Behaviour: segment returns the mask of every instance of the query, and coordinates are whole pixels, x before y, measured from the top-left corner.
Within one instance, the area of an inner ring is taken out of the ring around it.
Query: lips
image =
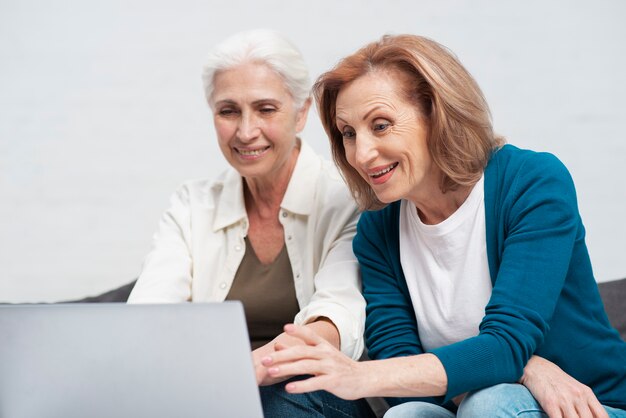
[[[379,178],[390,172],[397,167],[399,163],[397,162],[390,164],[390,165],[376,171],[368,173],[369,176],[375,179]]]
[[[266,147],[250,148],[240,148],[234,147],[235,151],[240,155],[245,158],[253,158],[258,157],[264,154],[266,151],[270,149],[270,146],[264,146]]]

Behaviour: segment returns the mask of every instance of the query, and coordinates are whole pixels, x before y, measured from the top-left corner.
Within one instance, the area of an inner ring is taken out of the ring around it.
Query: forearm
[[[359,370],[355,384],[362,385],[364,392],[363,396],[406,397],[424,397],[441,396],[445,394],[447,389],[447,378],[444,367],[437,357],[431,354],[421,354],[413,356],[402,357],[358,363]]]
[[[329,318],[321,317],[316,319],[316,320],[305,325],[305,327],[312,329],[316,334],[323,338],[336,348],[339,349],[341,348],[340,336],[337,328],[334,324]],[[301,344],[305,343],[299,340]],[[287,335],[283,333],[282,335]]]

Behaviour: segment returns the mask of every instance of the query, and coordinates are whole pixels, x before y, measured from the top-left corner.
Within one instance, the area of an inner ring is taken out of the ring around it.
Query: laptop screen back
[[[115,304],[79,304],[3,306],[0,310],[0,417],[23,418],[145,417],[160,418],[185,417],[262,417],[259,394],[254,375],[248,338],[242,306],[237,301],[211,304],[135,305]]]

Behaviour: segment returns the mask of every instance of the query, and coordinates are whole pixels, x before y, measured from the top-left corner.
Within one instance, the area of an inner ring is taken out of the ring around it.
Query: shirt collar
[[[216,199],[216,210],[213,225],[213,232],[218,231],[247,218],[243,194],[243,187],[242,178],[235,169],[230,168],[212,185],[212,193],[220,197]]]
[[[281,204],[282,208],[290,212],[301,215],[310,215],[314,204],[317,179],[321,168],[321,161],[310,146],[305,141],[300,141],[301,146],[299,155],[286,191]]]

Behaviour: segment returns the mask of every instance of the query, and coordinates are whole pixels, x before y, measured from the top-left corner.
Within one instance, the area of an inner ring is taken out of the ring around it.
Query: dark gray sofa
[[[626,341],[626,278],[618,280],[599,283],[599,288],[610,322],[618,331],[621,335],[622,339]],[[69,302],[95,303],[102,302],[126,302],[131,291],[136,281],[134,281],[118,288],[99,295]]]
[[[610,321],[614,328],[616,328],[625,342],[626,340],[626,278],[624,279],[607,282],[599,283],[599,289]]]

